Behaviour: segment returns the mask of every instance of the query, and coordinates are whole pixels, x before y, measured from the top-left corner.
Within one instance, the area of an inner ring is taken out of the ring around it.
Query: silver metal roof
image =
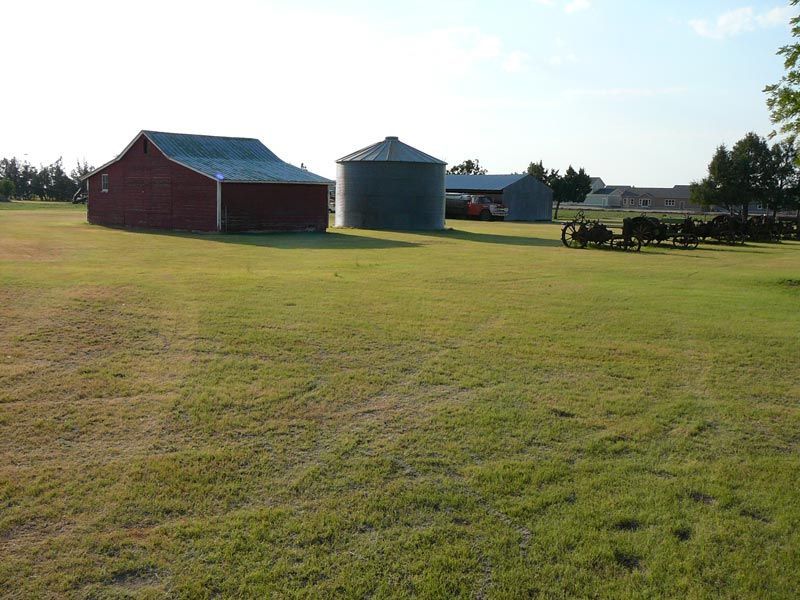
[[[400,141],[398,137],[387,137],[386,139],[339,159],[336,163],[359,162],[394,162],[440,164],[446,165],[447,163],[422,152]]]
[[[511,174],[507,175],[446,175],[446,186],[448,190],[460,190],[500,191],[529,176],[526,174]]]
[[[171,133],[144,130],[140,132],[128,146],[113,160],[85,175],[82,179],[90,177],[114,163],[122,159],[141,136],[145,136],[169,159],[217,181],[252,183],[277,183],[332,184],[331,180],[284,162],[258,140],[251,138],[239,138]]]
[[[150,131],[143,131],[145,135],[168,157],[208,176],[221,180],[241,182],[279,182],[302,183],[330,183],[330,180],[284,162],[258,140],[250,138],[236,138],[213,136],[180,134]]]

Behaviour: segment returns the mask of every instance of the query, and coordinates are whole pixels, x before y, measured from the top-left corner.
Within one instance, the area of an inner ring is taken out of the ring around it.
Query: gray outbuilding
[[[337,160],[337,181],[335,226],[370,229],[418,230],[442,230],[445,224],[445,162],[424,153],[402,142],[396,137],[387,137],[385,140]]]
[[[509,209],[508,221],[551,221],[553,214],[553,190],[534,177],[526,174],[516,174],[512,175],[447,175],[446,180],[447,193],[458,193],[488,196],[502,201]]]

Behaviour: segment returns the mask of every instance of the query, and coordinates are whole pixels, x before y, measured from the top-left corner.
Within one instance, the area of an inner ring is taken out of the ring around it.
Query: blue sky
[[[141,129],[258,137],[284,159],[333,178],[337,158],[392,134],[451,163],[476,157],[493,173],[519,171],[540,158],[550,167],[582,166],[608,183],[646,186],[682,184],[702,177],[713,150],[721,142],[732,143],[751,130],[767,135],[771,129],[762,88],[781,77],[782,65],[775,50],[789,40],[788,18],[792,13],[785,2],[751,1],[558,0],[397,2],[355,0],[294,2],[247,0],[209,1],[144,0],[135,3],[29,0],[3,7],[11,27],[6,46],[38,68],[15,75],[13,92],[3,94],[4,113],[14,115],[0,128],[0,155],[26,155],[31,162],[51,161],[62,154],[69,166],[80,156],[98,165],[113,157]]]

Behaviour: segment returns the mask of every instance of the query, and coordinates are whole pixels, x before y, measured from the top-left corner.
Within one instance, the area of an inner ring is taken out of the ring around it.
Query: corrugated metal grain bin
[[[382,141],[338,160],[336,209],[335,226],[341,227],[406,230],[444,230],[445,218],[445,162],[428,155],[402,142],[396,137],[388,137]]]

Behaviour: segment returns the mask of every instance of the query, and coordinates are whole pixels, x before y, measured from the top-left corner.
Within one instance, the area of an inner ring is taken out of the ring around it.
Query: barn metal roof
[[[153,144],[169,158],[210,177],[224,181],[247,182],[322,183],[329,184],[330,180],[284,162],[257,139],[169,133],[152,131],[143,131]]]
[[[171,133],[144,130],[140,132],[128,146],[113,160],[85,175],[82,179],[88,178],[121,159],[143,134],[169,159],[201,174],[220,181],[250,183],[277,183],[330,184],[332,181],[303,169],[294,166],[283,161],[257,139]]]
[[[513,174],[509,175],[446,175],[446,187],[448,190],[471,191],[495,191],[500,192],[529,175],[526,174]]]
[[[438,164],[445,165],[447,163],[422,152],[400,141],[398,137],[388,137],[382,141],[365,148],[339,159],[336,163],[355,162],[397,162],[420,163]]]

